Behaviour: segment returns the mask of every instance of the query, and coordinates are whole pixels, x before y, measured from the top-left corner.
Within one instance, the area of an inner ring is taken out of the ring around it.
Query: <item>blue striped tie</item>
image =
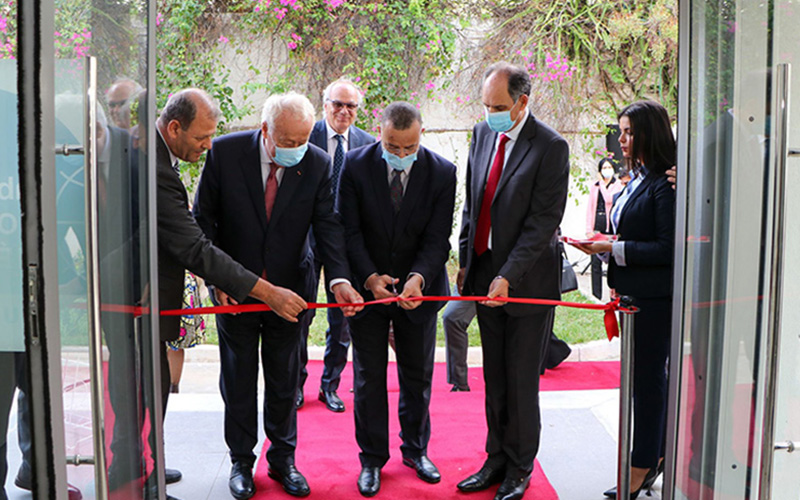
[[[334,197],[338,194],[338,189],[339,179],[343,162],[344,157],[343,142],[343,136],[339,134],[336,134],[335,137],[338,143],[334,154],[333,167],[333,175],[332,180]]]

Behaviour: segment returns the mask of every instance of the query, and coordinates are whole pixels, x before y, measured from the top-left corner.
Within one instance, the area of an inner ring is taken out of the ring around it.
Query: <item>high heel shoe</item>
[[[647,491],[649,496],[653,485],[657,477],[663,470],[663,462],[656,467],[649,469],[642,483],[638,489],[630,493],[630,500],[636,499],[643,490]],[[605,491],[604,494],[607,498],[616,499],[617,497],[617,488],[615,486]]]

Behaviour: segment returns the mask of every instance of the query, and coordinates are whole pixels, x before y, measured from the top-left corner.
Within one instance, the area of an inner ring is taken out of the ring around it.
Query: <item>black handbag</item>
[[[570,292],[578,289],[578,284],[575,271],[568,259],[564,248],[563,243],[559,242],[562,259],[561,280],[560,284],[561,292],[564,293]]]

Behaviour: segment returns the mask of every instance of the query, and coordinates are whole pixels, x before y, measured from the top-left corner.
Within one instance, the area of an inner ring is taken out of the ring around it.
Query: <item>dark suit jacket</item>
[[[363,288],[366,279],[374,273],[390,275],[401,280],[396,287],[399,294],[410,272],[421,273],[425,282],[424,295],[445,295],[449,293],[445,264],[450,251],[449,238],[452,225],[456,180],[456,168],[452,163],[420,145],[417,160],[411,170],[400,211],[395,217],[391,203],[387,167],[382,157],[381,143],[376,143],[347,153],[339,191],[339,204],[346,233],[348,255],[355,285],[366,300],[374,299],[372,293]],[[412,321],[421,322],[442,307],[442,302],[428,302],[411,311],[406,312]]]
[[[285,169],[278,191],[270,221],[267,222],[259,152],[260,130],[233,133],[217,138],[207,156],[193,208],[196,220],[207,236],[223,250],[253,273],[260,274],[265,270],[267,278],[272,284],[291,289],[308,300],[316,299],[316,285],[314,281],[313,256],[308,246],[307,235],[312,223],[321,259],[326,267],[326,280],[349,277],[343,230],[335,211],[331,185],[330,156],[312,144],[298,165]]]
[[[328,149],[328,142],[326,122],[324,118],[315,123],[310,136],[309,142],[320,148],[327,153]],[[365,131],[353,125],[349,129],[349,151],[353,150],[366,145],[375,142],[375,138]]]
[[[491,232],[492,264],[495,274],[505,277],[510,283],[509,296],[560,299],[559,275],[562,269],[558,249],[557,230],[563,215],[567,197],[569,173],[569,154],[567,142],[553,129],[529,115],[520,133],[501,175],[491,207]],[[465,198],[460,239],[460,266],[467,269],[464,294],[472,294],[471,277],[475,232],[489,170],[493,160],[492,153],[497,135],[484,121],[474,127],[469,155]],[[504,308],[509,315],[531,315],[532,307],[523,305],[507,304]]]
[[[178,309],[182,307],[185,269],[214,283],[240,302],[244,301],[257,281],[258,276],[244,268],[215,246],[203,233],[188,210],[188,197],[185,188],[178,175],[172,168],[168,149],[160,135],[156,132],[157,205],[158,233],[159,306],[161,310]],[[161,340],[176,340],[179,336],[180,316],[160,317]]]
[[[608,282],[619,294],[632,296],[636,298],[664,298],[672,296],[672,275],[675,223],[675,193],[665,175],[657,176],[651,174],[646,176],[628,200],[621,212],[617,232],[620,241],[624,242],[626,266],[622,267],[617,265],[613,257],[609,260]]]

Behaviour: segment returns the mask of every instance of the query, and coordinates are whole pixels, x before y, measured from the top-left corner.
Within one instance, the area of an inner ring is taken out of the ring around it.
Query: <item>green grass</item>
[[[603,315],[601,311],[559,307],[556,311],[554,330],[557,336],[570,344],[574,344],[606,338],[603,320]],[[325,334],[327,327],[327,315],[325,310],[317,310],[309,331],[309,345],[325,346]],[[206,320],[206,343],[216,345],[218,341],[215,320],[209,315]],[[477,320],[473,320],[468,329],[470,346],[480,346],[480,338]],[[570,302],[593,303],[576,290],[562,296],[562,300]],[[445,346],[443,327],[441,319],[442,309],[439,313],[437,324],[437,346]],[[317,302],[326,302],[324,290],[320,285],[317,300]]]

